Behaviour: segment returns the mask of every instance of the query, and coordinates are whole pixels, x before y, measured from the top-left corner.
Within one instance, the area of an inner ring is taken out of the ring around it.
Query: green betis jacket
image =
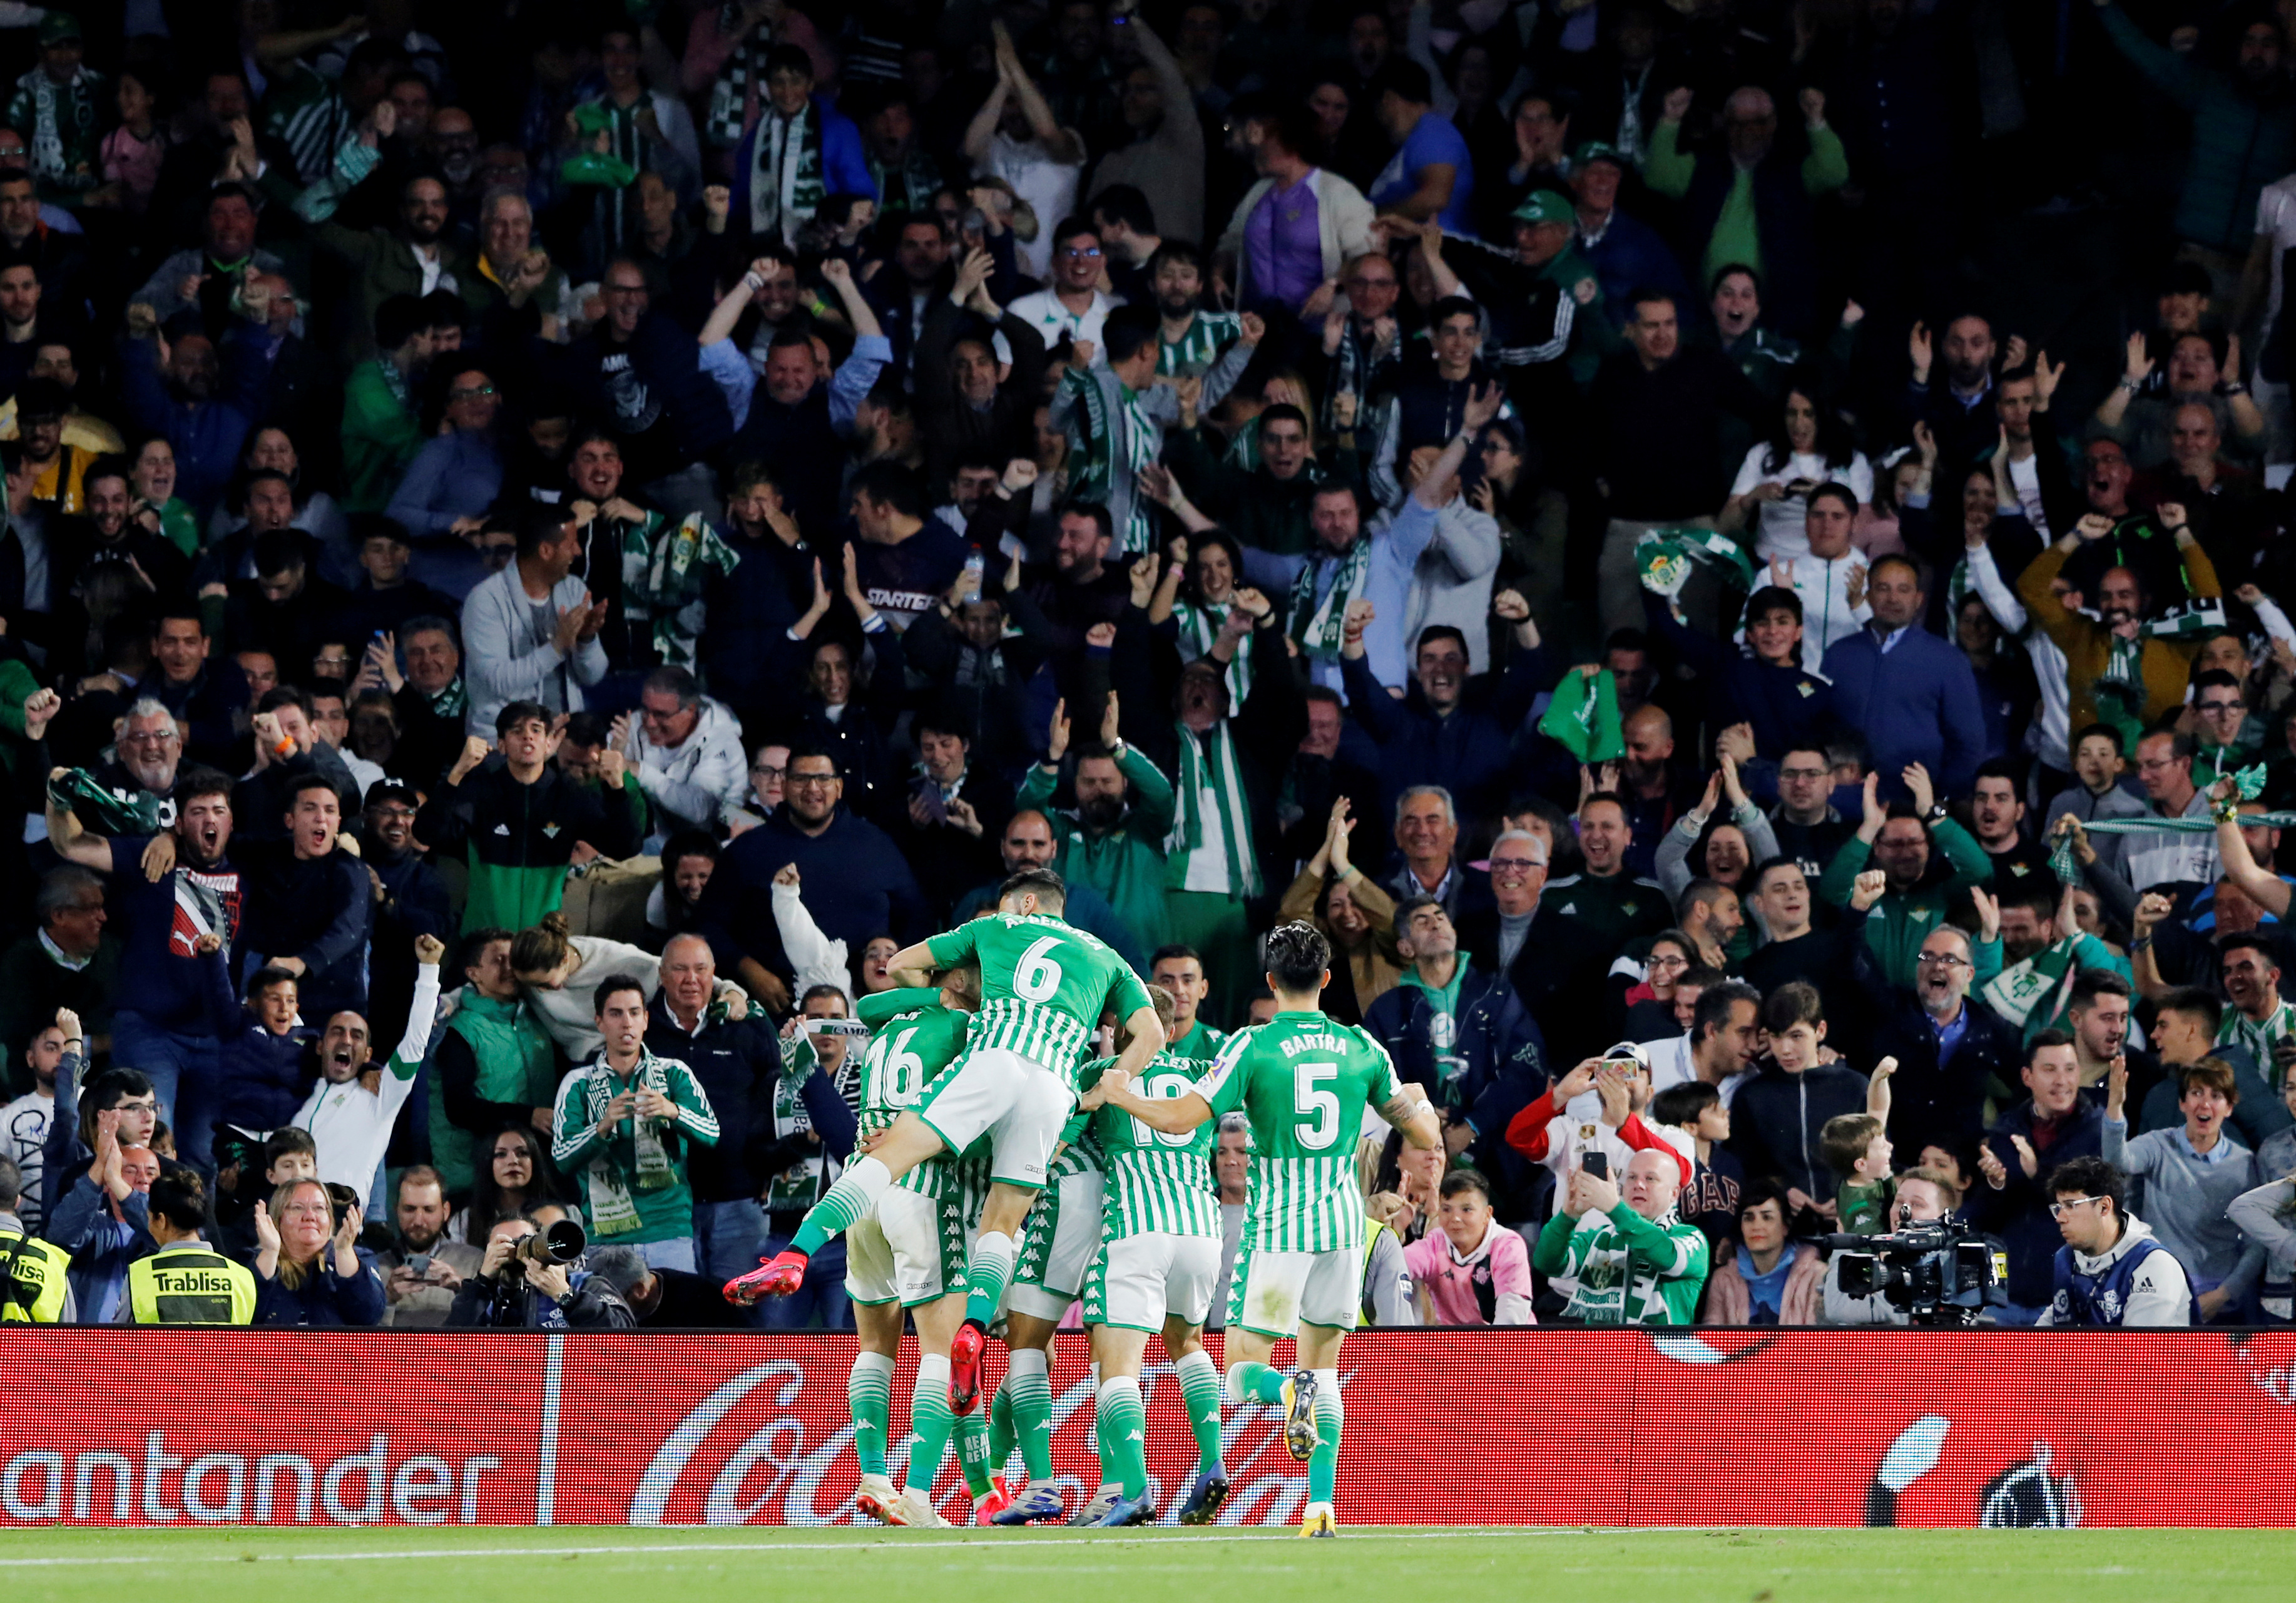
[[[1153,950],[1168,940],[1165,892],[1165,843],[1173,825],[1175,792],[1170,783],[1138,749],[1127,744],[1117,762],[1129,787],[1129,805],[1122,826],[1107,835],[1089,837],[1073,817],[1055,814],[1050,805],[1059,778],[1057,769],[1032,766],[1015,799],[1015,810],[1034,810],[1063,818],[1065,833],[1058,846],[1055,867],[1065,879],[1091,886],[1109,901],[1144,949]]]
[[[445,1029],[467,1046],[475,1069],[474,1094],[483,1103],[531,1109],[554,1105],[559,1079],[555,1048],[543,1024],[521,999],[498,1001],[466,986]],[[488,1132],[460,1127],[450,1120],[440,1073],[434,1067],[429,1114],[432,1161],[450,1193],[466,1190],[476,1181],[472,1157],[472,1139]]]
[[[361,364],[346,382],[341,434],[346,491],[342,504],[346,512],[382,512],[423,441],[419,415],[411,401],[401,401],[381,358]]]
[[[1944,921],[1952,899],[1972,887],[1989,884],[1993,873],[1989,857],[1959,824],[1948,818],[1938,820],[1930,829],[1934,849],[1942,852],[1952,870],[1949,878],[1923,884],[1906,892],[1887,892],[1873,908],[1866,922],[1866,938],[1890,984],[1910,986],[1915,982],[1916,960],[1922,941]],[[1857,875],[1869,865],[1872,844],[1855,834],[1840,850],[1821,877],[1820,894],[1837,907],[1848,906]]]
[[[1702,1230],[1669,1213],[1661,1221],[1648,1221],[1621,1200],[1605,1214],[1590,1213],[1575,1219],[1558,1211],[1538,1233],[1531,1265],[1544,1275],[1576,1281],[1564,1315],[1590,1326],[1689,1326],[1694,1322],[1697,1305],[1710,1267],[1710,1248]]]

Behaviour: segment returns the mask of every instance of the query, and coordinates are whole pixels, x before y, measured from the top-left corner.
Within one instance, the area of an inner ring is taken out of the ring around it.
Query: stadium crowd
[[[2279,808],[2296,808],[2294,319],[2281,316],[2296,226],[2296,94],[2288,7],[2093,4],[2017,12],[1970,0],[87,0],[0,6],[0,789],[15,820],[0,848],[0,1299],[10,1321],[845,1326],[841,1245],[815,1254],[802,1295],[742,1309],[717,1289],[782,1246],[853,1147],[865,997],[901,948],[994,906],[1008,872],[1056,868],[1068,912],[1176,1000],[1171,1051],[1195,1059],[1272,1011],[1258,942],[1279,921],[1311,922],[1335,952],[1325,1011],[1373,1034],[1443,1115],[1444,1152],[1366,1139],[1365,1323],[1892,1323],[1903,1311],[1848,1287],[1824,1238],[1959,1215],[2005,1254],[2004,1323],[2287,1322],[2296,1251],[2296,1030]],[[1250,1136],[1238,1120],[1212,1160],[1234,1261]],[[570,1220],[588,1232],[571,1262],[519,1245]]]

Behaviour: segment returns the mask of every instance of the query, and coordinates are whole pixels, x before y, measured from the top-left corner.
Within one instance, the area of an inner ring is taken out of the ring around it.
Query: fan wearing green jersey
[[[986,1331],[1002,1303],[1016,1255],[1015,1237],[1047,1172],[1062,1129],[1076,1103],[1075,1072],[1104,1012],[1113,1011],[1127,1039],[1118,1062],[1128,1077],[1146,1066],[1162,1041],[1155,1014],[1137,977],[1111,948],[1063,921],[1066,884],[1049,868],[1029,868],[1011,875],[1000,888],[997,911],[896,953],[888,965],[898,984],[925,986],[933,973],[976,959],[982,974],[982,999],[964,1057],[930,1084],[915,1106],[903,1111],[809,1212],[784,1253],[728,1287],[728,1295],[785,1295],[801,1286],[810,1252],[866,1213],[894,1181],[942,1152],[963,1154],[985,1136],[992,1147],[991,1183],[967,1268],[968,1311],[951,1347],[950,1404],[962,1415],[976,1408]]]
[[[848,1386],[862,1478],[855,1500],[863,1511],[895,1525],[938,1528],[951,1524],[933,1508],[931,1492],[953,1433],[978,1521],[992,1512],[986,1426],[976,1415],[958,1417],[950,1410],[947,1386],[949,1343],[964,1319],[967,1233],[986,1185],[986,1162],[943,1154],[905,1174],[849,1232],[846,1288],[854,1308],[859,1346]],[[972,1014],[980,1007],[979,969],[968,964],[948,971],[938,990],[897,989],[861,998],[857,1013],[874,1032],[861,1058],[859,1147],[921,1099],[927,1085],[964,1053]],[[912,1442],[905,1488],[897,1495],[886,1473],[890,1382],[906,1317],[914,1317],[921,1349],[911,1412]]]
[[[1357,1319],[1366,1224],[1354,1161],[1365,1107],[1373,1107],[1414,1147],[1440,1150],[1440,1126],[1423,1090],[1400,1082],[1385,1049],[1366,1032],[1328,1018],[1316,1006],[1329,978],[1330,945],[1313,926],[1293,922],[1271,932],[1265,943],[1276,1016],[1231,1036],[1193,1089],[1177,1097],[1144,1097],[1127,1064],[1109,1068],[1097,1083],[1106,1103],[1165,1135],[1184,1135],[1230,1111],[1245,1111],[1253,1132],[1245,1223],[1233,1278],[1226,1329],[1227,1401],[1281,1404],[1290,1451],[1310,1465],[1301,1534],[1325,1538],[1337,1533],[1332,1498],[1343,1422],[1337,1366],[1342,1338]],[[1299,1367],[1288,1377],[1267,1363],[1278,1340],[1297,1333]]]
[[[1100,1377],[1096,1435],[1104,1478],[1118,1494],[1096,1525],[1119,1527],[1146,1522],[1156,1513],[1146,1489],[1145,1414],[1139,1382],[1148,1338],[1158,1334],[1175,1370],[1200,1455],[1196,1475],[1178,1517],[1185,1525],[1210,1524],[1229,1491],[1222,1454],[1221,1383],[1201,1335],[1221,1265],[1223,1231],[1210,1162],[1218,1125],[1209,1122],[1185,1134],[1164,1134],[1103,1101],[1096,1087],[1112,1063],[1103,1059],[1086,1066],[1079,1119],[1087,1118],[1101,1154],[1107,1188],[1100,1247],[1087,1274],[1083,1317]],[[1134,1085],[1139,1095],[1152,1099],[1174,1099],[1193,1091],[1203,1067],[1167,1048]],[[1152,982],[1148,991],[1169,1036],[1177,1040],[1177,998]]]

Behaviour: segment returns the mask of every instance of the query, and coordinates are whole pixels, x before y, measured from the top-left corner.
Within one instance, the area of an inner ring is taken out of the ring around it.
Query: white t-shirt
[[[1063,338],[1088,341],[1096,347],[1102,346],[1105,320],[1119,303],[1095,290],[1088,308],[1082,313],[1071,311],[1051,289],[1044,289],[1016,298],[1008,308],[1010,314],[1037,329],[1048,351]],[[1096,350],[1095,366],[1106,366],[1105,354]]]
[[[1054,244],[1052,236],[1058,225],[1072,213],[1083,167],[1053,161],[1037,140],[1014,141],[999,130],[990,140],[984,172],[1004,179],[1035,212],[1040,227],[1034,242],[1015,241],[1016,252],[1024,271],[1032,277],[1046,278]]]
[[[1822,456],[1813,453],[1794,453],[1775,472],[1765,471],[1770,448],[1765,441],[1751,448],[1739,470],[1731,495],[1746,495],[1765,481],[1784,485],[1799,481],[1840,482],[1850,489],[1862,507],[1872,501],[1874,483],[1872,467],[1863,452],[1856,453],[1847,466],[1830,466]],[[1804,555],[1808,549],[1805,523],[1808,505],[1803,496],[1788,496],[1759,504],[1757,552],[1761,560]]]
[[[2292,174],[2263,187],[2259,196],[2255,233],[2272,241],[2264,338],[2258,342],[2259,350],[2269,346],[2282,302],[2283,254],[2296,244],[2296,174]]]

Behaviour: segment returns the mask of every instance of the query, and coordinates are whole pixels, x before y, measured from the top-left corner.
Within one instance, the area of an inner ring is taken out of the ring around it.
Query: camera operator
[[[608,1282],[593,1274],[577,1274],[567,1263],[534,1260],[518,1252],[521,1241],[537,1235],[537,1224],[525,1217],[499,1221],[489,1233],[479,1272],[461,1284],[446,1320],[446,1327],[546,1329],[624,1329],[635,1328],[636,1319],[625,1300]]]
[[[2038,1325],[2062,1327],[2181,1328],[2202,1323],[2185,1269],[2144,1221],[2123,1211],[2125,1182],[2120,1171],[2099,1156],[2082,1156],[2060,1164],[2048,1177],[2051,1207],[2064,1241],[2054,1262],[2054,1290],[2052,1304],[2039,1314]]]
[[[1898,1176],[1896,1196],[1888,1223],[1890,1229],[1942,1220],[1958,1208],[1962,1196],[1950,1177],[1940,1171],[1924,1167],[1906,1171]],[[1841,1286],[1842,1255],[1836,1253],[1828,1262],[1822,1294],[1822,1323],[1828,1326],[1907,1325],[1909,1311],[1893,1306],[1881,1290],[1865,1297],[1850,1296]]]

